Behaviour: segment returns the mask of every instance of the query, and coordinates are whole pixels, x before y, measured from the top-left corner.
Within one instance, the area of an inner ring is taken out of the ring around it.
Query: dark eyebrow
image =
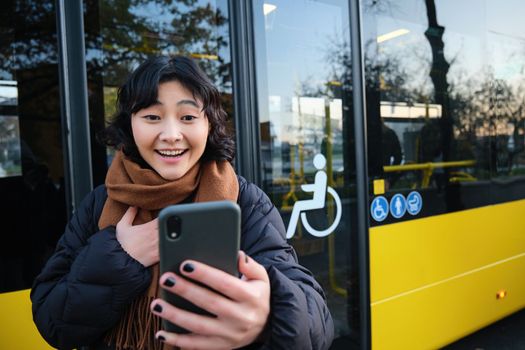
[[[193,100],[185,99],[186,100],[181,100],[177,102],[177,106],[186,104],[189,105],[193,106],[197,108],[201,108],[200,107],[197,102]],[[163,105],[163,103],[158,100],[157,100],[150,106]]]
[[[187,99],[185,100],[181,100],[177,102],[177,105],[187,104],[193,106],[197,108],[201,108],[200,107],[197,103],[197,102],[193,100],[189,100]]]

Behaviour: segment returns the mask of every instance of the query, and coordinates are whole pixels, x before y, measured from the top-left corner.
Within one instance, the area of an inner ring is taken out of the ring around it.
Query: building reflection
[[[370,170],[377,178],[385,177],[385,173],[399,172],[401,179],[396,184],[397,189],[429,186],[439,188],[459,186],[463,183],[507,177],[521,173],[523,168],[523,133],[524,117],[522,107],[525,85],[522,75],[508,75],[506,71],[524,63],[520,55],[523,45],[507,28],[499,31],[499,37],[495,38],[489,25],[503,27],[496,21],[487,22],[485,27],[478,25],[474,36],[455,20],[451,13],[458,9],[429,0],[420,2],[406,0],[401,3],[388,1],[370,1],[364,6],[368,37],[365,45],[366,49],[369,144],[371,150],[382,136],[377,132],[378,118],[397,133],[403,149],[403,165],[455,162],[461,166],[434,168],[431,181],[425,180],[424,167],[414,171],[414,166],[392,168],[378,157],[370,156]],[[485,50],[489,47],[501,48],[493,59]],[[489,57],[485,62],[479,62],[479,57]],[[493,6],[493,2],[485,1],[487,8]],[[419,10],[407,10],[410,4]],[[478,45],[485,41],[485,48]],[[484,10],[471,8],[473,12]],[[378,103],[382,107],[377,111]]]

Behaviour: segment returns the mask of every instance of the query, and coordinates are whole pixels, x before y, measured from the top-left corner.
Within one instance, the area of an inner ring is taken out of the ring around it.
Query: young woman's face
[[[209,122],[202,110],[202,103],[194,98],[192,94],[177,81],[169,81],[159,85],[157,103],[138,111],[132,115],[132,129],[134,140],[143,159],[162,177],[167,180],[177,180],[187,173],[189,169],[195,165],[204,153],[209,130]]]

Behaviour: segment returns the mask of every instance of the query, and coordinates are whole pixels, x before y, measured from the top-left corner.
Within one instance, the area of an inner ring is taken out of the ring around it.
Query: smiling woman
[[[101,133],[102,141],[112,147],[121,147],[125,155],[143,166],[148,166],[160,173],[151,160],[157,159],[161,164],[168,160],[166,156],[176,155],[171,151],[191,151],[184,155],[185,160],[182,164],[191,164],[186,171],[194,165],[201,156],[206,160],[221,159],[232,161],[235,153],[233,140],[227,132],[226,123],[227,115],[221,105],[220,96],[216,88],[207,77],[189,60],[179,56],[170,60],[165,57],[149,59],[130,75],[126,84],[120,89],[117,104],[117,112],[109,127]],[[163,157],[159,151],[165,151]]]
[[[208,135],[209,123],[203,111],[201,102],[195,101],[191,93],[177,81],[171,81],[160,84],[158,90],[158,100],[152,106],[144,108],[133,114],[131,123],[133,135],[139,152],[142,157],[157,173],[167,180],[176,180],[181,177],[197,164],[204,152]]]
[[[305,349],[328,349],[334,334],[333,324],[323,291],[310,272],[298,264],[295,250],[285,241],[285,229],[279,213],[263,191],[236,174],[231,164],[234,153],[232,137],[226,132],[226,114],[221,106],[219,92],[194,62],[189,57],[153,57],[142,64],[119,90],[116,115],[103,134],[104,141],[118,150],[108,172],[105,183],[89,194],[75,214],[58,244],[58,248],[35,281],[31,295],[35,323],[45,339],[58,348],[87,347],[91,349],[163,349],[163,344],[192,349],[232,349],[255,345],[268,348]],[[241,250],[237,267],[243,278],[231,276],[198,261],[184,261],[179,273],[159,274],[158,211],[167,206],[181,203],[213,201],[218,200],[236,201],[241,209]],[[210,314],[202,315],[179,309],[158,297],[160,288],[188,299]],[[161,329],[161,318],[188,330],[190,334],[175,334]]]

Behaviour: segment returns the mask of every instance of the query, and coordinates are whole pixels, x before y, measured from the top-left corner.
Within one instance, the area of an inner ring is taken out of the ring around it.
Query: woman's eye
[[[181,118],[184,121],[191,121],[196,118],[195,116],[191,115],[186,115]]]
[[[160,120],[160,117],[156,115],[146,115],[142,117],[144,118],[144,119],[152,121]]]

